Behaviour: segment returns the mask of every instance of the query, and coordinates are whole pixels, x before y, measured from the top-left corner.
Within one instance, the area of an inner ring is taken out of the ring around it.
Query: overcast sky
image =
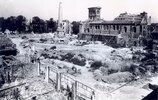
[[[158,0],[4,0],[0,0],[0,16],[7,17],[13,15],[11,16],[23,15],[27,17],[27,19],[29,19],[34,16],[38,16],[41,18],[45,19],[54,18],[56,21],[58,14],[58,6],[60,1],[62,2],[62,17],[63,19],[67,19],[71,21],[75,20],[78,21],[83,20],[81,21],[88,19],[88,7],[100,6],[102,8],[101,11],[101,18],[103,18],[105,20],[112,20],[121,13],[124,12],[132,13],[133,14],[137,14],[141,12],[145,11],[149,14],[148,15],[152,17],[152,22],[154,21],[158,22]]]

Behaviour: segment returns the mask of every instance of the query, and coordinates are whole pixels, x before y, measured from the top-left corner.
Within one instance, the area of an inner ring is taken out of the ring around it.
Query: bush
[[[47,42],[47,39],[40,39],[41,44],[42,43]]]
[[[107,83],[114,83],[127,82],[133,80],[133,75],[129,72],[117,72],[119,73],[115,73],[108,75],[110,76],[106,76],[102,77],[102,81],[106,82]]]
[[[64,55],[59,55],[61,56],[61,60],[66,60],[64,61],[72,62],[74,64],[81,66],[85,66],[86,62],[86,60],[82,54],[77,55],[72,53],[68,53]]]
[[[56,49],[56,46],[53,46],[49,49],[54,50]]]
[[[12,43],[11,39],[10,39],[5,36],[0,36],[0,49],[5,49],[6,47],[10,47],[15,48],[15,45]]]
[[[35,42],[35,40],[31,39],[30,38],[29,42]]]
[[[6,56],[11,55],[17,55],[18,51],[17,53],[16,45],[10,40],[12,39],[10,39],[5,36],[0,36],[0,55],[8,55]]]
[[[66,55],[61,55],[62,59],[60,60],[66,60],[66,61],[70,62],[72,57],[74,57],[75,54],[71,53],[67,53]]]
[[[108,75],[108,68],[102,67],[100,67],[100,72],[101,70],[102,75]]]
[[[95,70],[93,73],[94,79],[98,80],[96,81],[101,81],[102,79],[102,72],[99,70]]]
[[[96,61],[92,63],[90,67],[93,69],[91,70],[95,70],[98,69],[103,65],[101,61]]]
[[[115,69],[108,69],[108,76],[110,74],[117,73],[119,71]]]
[[[49,55],[50,54],[48,54],[44,52],[44,53],[41,54],[41,56],[43,56],[46,60],[46,58],[50,58]]]
[[[80,56],[75,56],[69,61],[72,62],[74,64],[82,66],[85,66],[86,64],[86,59]]]
[[[20,38],[24,39],[28,39],[28,37],[27,36],[23,36]]]

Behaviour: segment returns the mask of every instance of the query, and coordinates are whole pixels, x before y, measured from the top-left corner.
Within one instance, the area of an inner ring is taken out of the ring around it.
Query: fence
[[[39,62],[37,63],[38,67],[38,75],[39,75],[44,72],[45,77],[45,81],[48,82],[52,82],[54,84],[57,91],[62,91],[62,89],[67,90],[68,86],[69,87],[73,95],[72,98],[72,100],[76,100],[77,97],[82,98],[84,98],[86,100],[93,100],[95,93],[94,89],[93,89],[90,87],[84,84],[83,83],[76,80],[69,74],[62,73],[58,72],[58,71],[55,67],[51,66],[51,67],[46,65],[48,65],[48,64],[41,62]],[[41,65],[44,65],[43,71],[40,69],[42,69]]]
[[[62,87],[63,89],[67,89],[67,86],[70,87],[71,90],[74,96],[73,97],[74,99],[72,100],[75,100],[76,97],[80,97],[85,99],[85,100],[89,99],[87,100],[93,100],[95,92],[92,88],[84,84],[83,83],[76,80],[75,79],[74,77],[69,74],[61,73],[53,66],[48,65],[48,63],[41,62],[40,60],[36,61],[35,64],[36,64],[38,68],[37,68],[38,70],[37,71],[39,76],[42,75],[43,75],[46,82],[49,82],[53,83],[57,91],[61,91]],[[31,56],[30,56],[26,54],[24,55],[18,55],[17,58],[21,61],[25,63],[31,63]]]

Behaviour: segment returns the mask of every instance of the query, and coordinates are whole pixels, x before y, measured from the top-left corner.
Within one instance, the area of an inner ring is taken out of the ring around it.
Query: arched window
[[[98,24],[98,29],[100,29],[100,26]]]
[[[127,27],[124,27],[125,34],[127,31]]]
[[[95,29],[97,29],[97,26],[95,26]]]
[[[142,32],[142,26],[140,26],[140,32]]]
[[[133,27],[133,32],[136,33],[136,27]]]
[[[115,25],[113,25],[113,29],[115,30]]]
[[[119,30],[119,25],[117,25],[117,30]]]
[[[87,28],[88,34],[90,32],[89,28]]]
[[[106,25],[104,25],[104,30],[106,30]]]

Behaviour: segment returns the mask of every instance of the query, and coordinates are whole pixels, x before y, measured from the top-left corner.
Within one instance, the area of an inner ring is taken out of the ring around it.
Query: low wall
[[[15,55],[13,56],[17,55],[18,51],[15,49],[11,50],[0,50],[0,55],[6,55],[4,56]]]
[[[82,40],[95,41],[99,41],[107,43],[110,43],[117,44],[117,36],[111,35],[103,35],[89,34],[79,34],[78,37],[78,39]]]

